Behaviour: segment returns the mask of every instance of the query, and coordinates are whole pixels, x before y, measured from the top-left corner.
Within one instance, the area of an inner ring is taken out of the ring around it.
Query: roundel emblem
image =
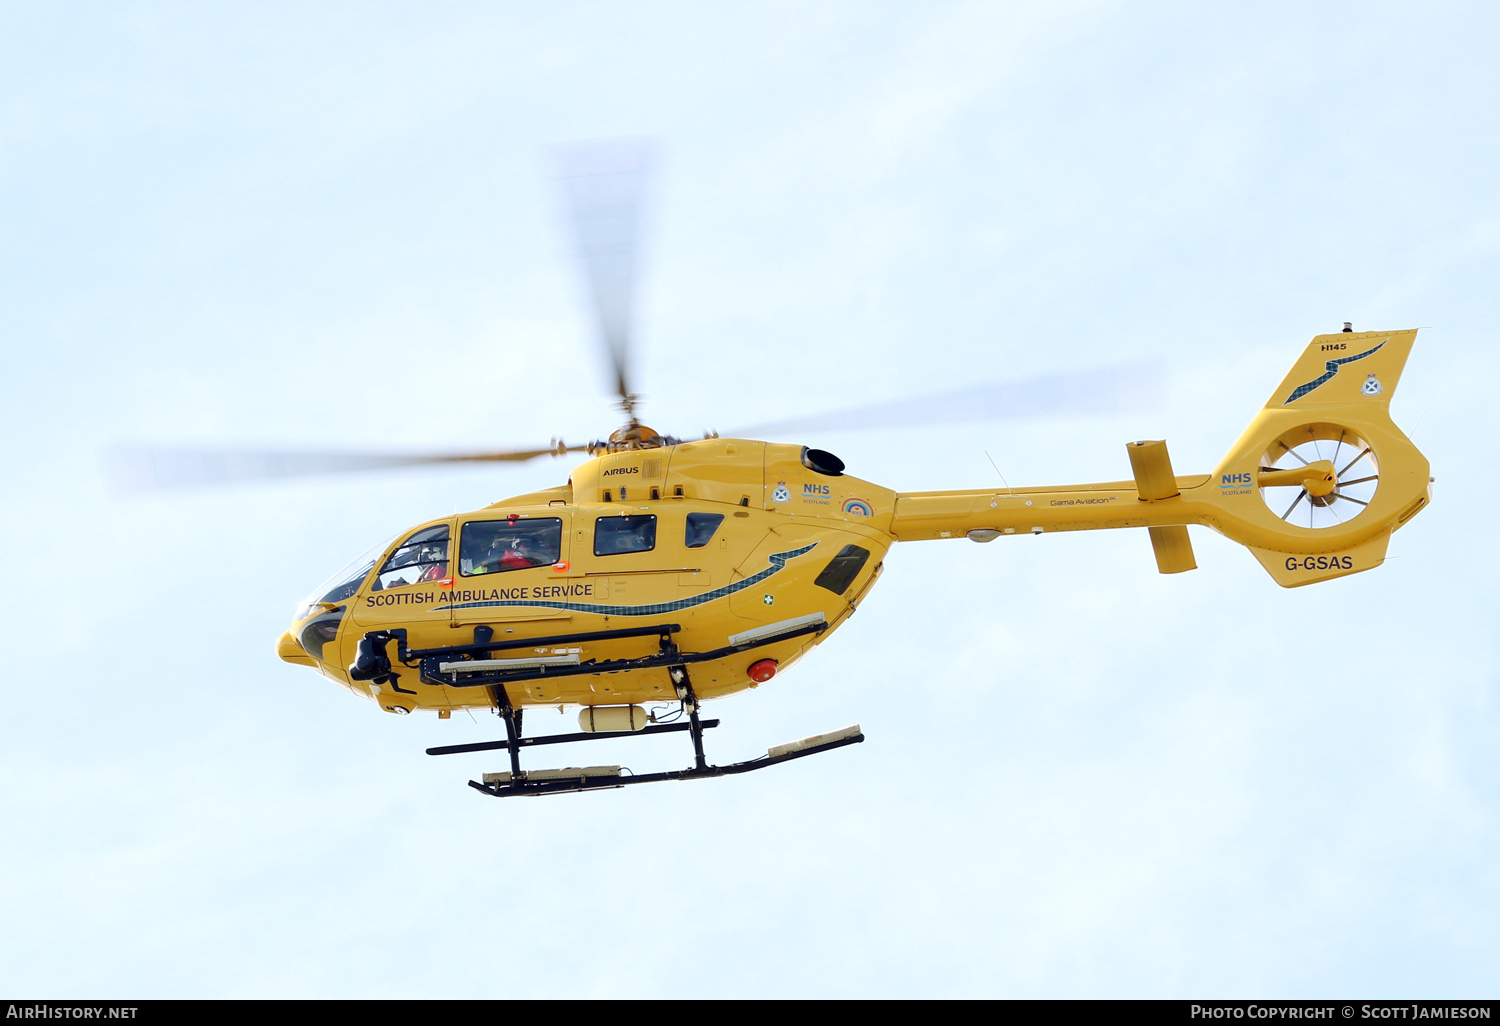
[[[786,486],[785,482],[779,482],[772,496],[774,502],[779,504],[789,502],[790,498],[790,493]]]
[[[1361,387],[1361,391],[1365,396],[1372,397],[1380,395],[1383,390],[1383,386],[1374,373],[1370,373]]]

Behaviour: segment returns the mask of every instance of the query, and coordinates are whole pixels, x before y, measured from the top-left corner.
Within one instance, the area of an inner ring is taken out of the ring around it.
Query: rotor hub
[[[640,423],[633,418],[630,422],[613,432],[605,442],[595,441],[590,443],[589,450],[592,455],[658,448],[675,443],[676,440],[659,434],[656,430]]]

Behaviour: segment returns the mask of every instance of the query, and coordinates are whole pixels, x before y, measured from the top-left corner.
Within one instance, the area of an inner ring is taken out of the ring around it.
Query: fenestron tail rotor
[[[1298,429],[1277,440],[1263,459],[1257,478],[1263,500],[1272,513],[1288,524],[1318,530],[1341,526],[1361,514],[1373,500],[1379,483],[1379,468],[1370,445],[1350,430],[1332,425],[1314,425]]]

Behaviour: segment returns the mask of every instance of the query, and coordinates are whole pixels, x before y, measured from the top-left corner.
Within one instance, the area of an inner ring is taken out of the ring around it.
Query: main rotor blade
[[[608,140],[571,144],[556,151],[556,163],[581,262],[595,309],[602,343],[611,366],[613,382],[627,413],[633,414],[635,398],[631,385],[632,318],[636,287],[636,263],[644,194],[652,162],[651,146],[644,140]]]
[[[921,426],[970,421],[1090,415],[1111,415],[1158,406],[1164,391],[1162,370],[1158,364],[1133,364],[1078,373],[1048,375],[1015,382],[981,385],[913,399],[894,400],[773,422],[724,433],[734,437],[761,437],[822,431]]]
[[[377,453],[244,450],[176,449],[137,447],[122,447],[104,451],[102,457],[107,478],[123,491],[154,491],[330,475],[419,466],[477,462],[513,462],[583,450],[583,446],[566,447],[560,443],[546,449],[458,453]]]

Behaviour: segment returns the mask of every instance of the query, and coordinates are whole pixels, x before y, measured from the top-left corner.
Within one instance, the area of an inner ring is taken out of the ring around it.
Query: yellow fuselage
[[[403,629],[412,650],[468,644],[478,627],[489,626],[496,641],[566,636],[670,623],[681,626],[672,640],[684,652],[716,651],[747,631],[821,613],[827,629],[690,667],[698,697],[713,698],[754,686],[748,667],[768,658],[782,671],[847,618],[879,574],[890,536],[896,493],[849,476],[820,474],[801,464],[802,447],[731,439],[708,440],[604,455],[577,467],[567,485],[421,525],[407,535],[448,524],[451,549],[446,579],[375,590],[376,572],[345,602],[337,637],[314,658],[296,640],[303,624],[333,611],[316,606],[283,637],[278,650],[289,661],[308,664],[355,693],[372,695],[386,708],[439,710],[495,704],[487,688],[439,687],[417,681],[416,671],[397,666],[396,688],[351,680],[347,670],[359,639],[369,631]],[[666,671],[653,669],[543,677],[507,686],[513,705],[614,705],[677,700]],[[562,520],[560,552],[546,565],[466,574],[456,553],[466,527],[508,520]],[[658,651],[655,637],[636,638],[507,650],[507,656],[576,655],[584,663],[648,657]],[[655,517],[655,543],[650,550],[596,555],[596,521],[621,515]],[[851,545],[869,554],[839,592],[815,583],[833,559]],[[707,543],[688,548],[688,514],[717,514],[723,517]]]
[[[607,452],[578,466],[566,485],[417,526],[339,588],[311,600],[277,646],[283,660],[305,664],[393,712],[496,706],[498,696],[488,684],[439,683],[432,666],[419,681],[420,659],[393,660],[386,680],[366,682],[349,674],[361,640],[373,632],[403,632],[405,651],[444,650],[494,641],[496,652],[478,653],[512,673],[501,686],[510,705],[621,706],[679,699],[665,663],[595,673],[589,666],[661,656],[665,639],[636,629],[674,625],[673,651],[719,657],[686,660],[697,697],[718,697],[750,687],[792,664],[846,620],[874,583],[892,542],[1134,527],[1150,528],[1159,569],[1166,574],[1194,568],[1186,525],[1206,526],[1250,548],[1279,585],[1296,587],[1370,569],[1382,563],[1390,535],[1430,501],[1428,462],[1390,420],[1387,408],[1416,332],[1318,335],[1211,475],[1175,476],[1163,442],[1136,442],[1126,446],[1135,480],[1072,486],[902,494],[838,472],[802,446],[720,438]],[[1290,513],[1316,506],[1344,512],[1303,527]],[[512,548],[489,560],[473,543],[491,538],[490,556],[508,539]],[[1270,504],[1277,489],[1298,496],[1285,511]],[[1364,497],[1338,491],[1340,474]],[[577,637],[635,629],[632,637]],[[537,670],[513,669],[529,659]]]

